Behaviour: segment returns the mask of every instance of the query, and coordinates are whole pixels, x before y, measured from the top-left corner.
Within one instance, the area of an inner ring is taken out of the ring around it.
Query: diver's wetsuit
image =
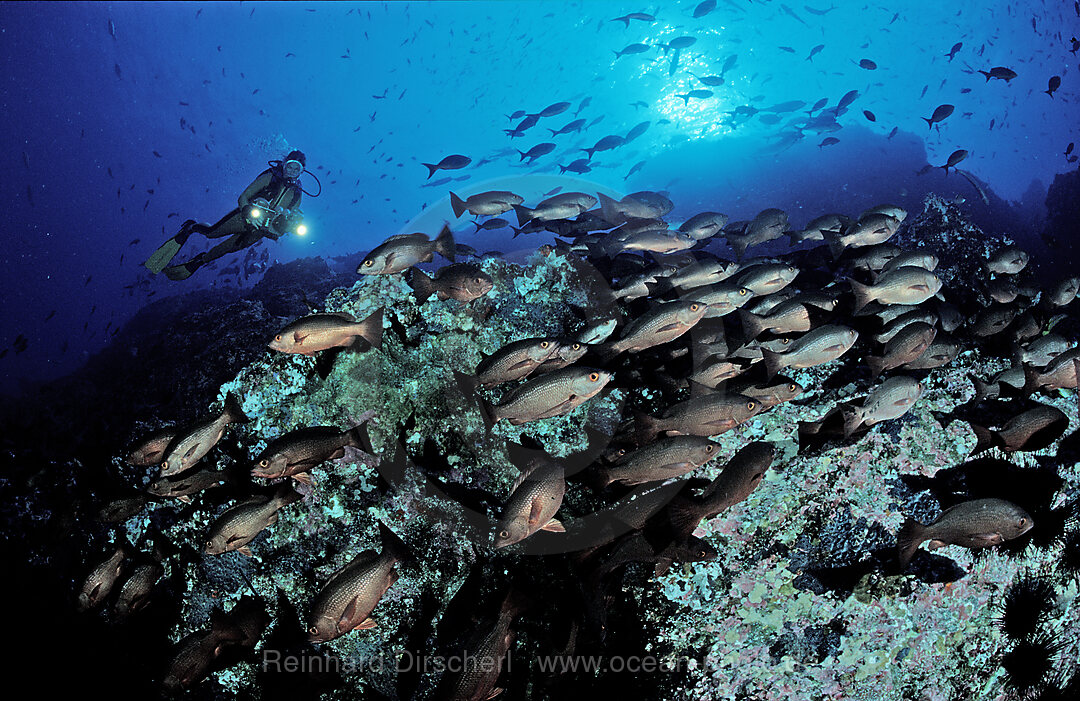
[[[276,168],[267,168],[238,197],[238,206],[213,225],[199,223],[189,220],[169,242],[176,247],[174,256],[192,233],[198,233],[212,239],[230,237],[206,252],[198,255],[187,263],[160,268],[168,278],[176,280],[185,279],[201,266],[223,256],[243,249],[257,242],[264,237],[279,238],[283,232],[275,232],[271,229],[250,227],[242,211],[257,198],[265,199],[273,210],[282,207],[289,209],[297,208],[302,198],[301,190],[297,181],[287,181]]]

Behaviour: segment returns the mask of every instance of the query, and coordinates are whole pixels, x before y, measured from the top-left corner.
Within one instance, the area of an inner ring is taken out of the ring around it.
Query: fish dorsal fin
[[[534,473],[541,463],[538,461],[533,461],[521,469],[521,472],[511,485],[511,493],[516,492],[519,487],[527,480],[530,475]]]

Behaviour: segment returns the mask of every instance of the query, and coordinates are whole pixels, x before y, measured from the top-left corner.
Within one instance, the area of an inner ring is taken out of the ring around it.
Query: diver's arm
[[[243,208],[251,204],[251,200],[255,197],[255,195],[271,184],[272,178],[271,171],[268,169],[259,175],[241,194],[238,199],[238,207]]]

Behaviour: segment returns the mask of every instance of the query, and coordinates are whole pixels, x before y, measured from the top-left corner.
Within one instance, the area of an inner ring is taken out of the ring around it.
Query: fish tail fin
[[[497,420],[497,418],[494,414],[493,407],[490,402],[481,396],[477,395],[477,407],[484,425],[485,434],[490,434],[492,428]]]
[[[1044,92],[1052,98],[1053,98],[1053,92],[1050,90],[1045,90],[1047,91],[1042,91]]]
[[[1024,368],[1024,376],[1025,380],[1023,390],[1027,394],[1033,393],[1039,389],[1041,385],[1041,379],[1038,371],[1033,367],[1025,365]]]
[[[523,226],[535,217],[534,211],[521,205],[512,205],[514,211],[517,217],[519,226]]]
[[[460,218],[466,210],[465,201],[460,198],[457,194],[451,191],[449,194],[451,205],[455,215],[455,217]]]
[[[931,131],[933,127],[933,122],[931,118],[922,118],[928,123],[928,127]]]
[[[763,333],[767,324],[764,320],[762,316],[740,309],[739,314],[743,327],[749,338],[755,338]]]
[[[523,228],[510,226],[509,228],[514,232],[512,236],[512,239],[517,237],[522,233],[522,229]]]
[[[775,377],[786,365],[782,353],[777,353],[765,348],[762,348],[763,359],[769,380]]]
[[[373,449],[367,429],[367,420],[365,422],[358,424],[347,431],[346,437],[347,445],[360,450],[373,456]]]
[[[686,498],[675,498],[667,507],[668,520],[677,541],[686,540],[693,532],[701,521],[704,515],[698,504]]]
[[[863,416],[861,411],[856,409],[843,412],[844,425],[843,429],[845,441],[846,440],[863,424]]]
[[[860,283],[852,279],[847,280],[852,288],[852,292],[855,298],[855,304],[852,313],[856,313],[872,301],[874,297],[872,289],[870,286]]]
[[[437,165],[433,164],[425,163],[421,164],[426,167],[429,171],[429,175],[428,175],[427,179],[430,179],[434,173],[439,169]]]
[[[274,495],[273,498],[277,504],[279,509],[302,499],[304,496],[292,488],[289,480],[285,480]]]
[[[380,307],[363,320],[358,323],[359,331],[359,335],[373,347],[380,348],[382,339],[384,309]]]
[[[841,241],[839,236],[833,236],[831,237],[826,237],[826,242],[829,248],[831,254],[835,260],[838,260],[846,247],[844,243]]]
[[[520,150],[515,149],[520,155],[519,162],[524,160],[526,157],[526,153]]]
[[[531,598],[519,587],[511,584],[500,607],[499,618],[500,622],[507,624],[511,622],[523,611],[531,605]]]
[[[560,170],[560,174],[564,174],[568,169],[569,168],[564,166],[560,164],[558,166]]]
[[[897,546],[901,570],[905,570],[924,539],[926,526],[909,517],[904,522],[897,534]]]
[[[988,83],[991,77],[990,73],[986,71],[979,70],[978,72],[984,75],[986,79],[987,84]]]
[[[379,520],[378,524],[383,551],[397,561],[404,563],[409,563],[414,559],[412,554],[406,543],[395,533],[387,526]]]
[[[409,277],[407,281],[414,293],[418,304],[423,304],[436,290],[433,279],[421,270],[417,268],[412,268]]]
[[[884,370],[887,364],[887,361],[885,357],[877,356],[867,356],[865,360],[871,371],[871,379],[876,379]]]
[[[969,424],[976,436],[977,441],[975,446],[971,453],[973,455],[984,451],[994,446],[995,442],[996,434],[988,429],[975,423],[969,422]]]
[[[451,262],[454,262],[456,248],[453,236],[449,226],[444,224],[440,233],[436,238],[434,242],[435,246],[435,251]]]
[[[479,397],[476,393],[480,385],[478,378],[474,376],[456,370],[452,370],[455,382],[465,396],[470,398]]]
[[[587,148],[585,149],[581,149],[579,150],[585,151],[588,155],[588,160],[592,161],[591,160],[592,157],[595,152],[595,149]]]
[[[547,130],[550,131],[553,137],[557,135],[558,135],[559,132],[555,130],[549,129]]]
[[[250,420],[244,413],[237,397],[235,393],[229,392],[224,401],[223,409],[229,423],[248,423]]]
[[[737,259],[741,260],[745,253],[748,247],[748,242],[742,239],[728,237],[727,240],[728,245],[735,251],[736,257]]]
[[[647,413],[635,410],[633,414],[635,435],[638,445],[645,445],[653,441],[653,440],[660,431],[660,421]]]
[[[601,213],[603,218],[609,222],[613,222],[617,216],[616,209],[617,201],[603,193],[598,192],[597,194],[601,207]]]
[[[990,384],[982,381],[974,375],[969,375],[975,392],[974,401],[979,402],[988,397],[992,393]]]

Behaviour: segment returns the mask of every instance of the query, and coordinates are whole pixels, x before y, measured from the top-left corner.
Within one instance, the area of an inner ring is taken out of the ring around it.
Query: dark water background
[[[229,260],[180,284],[150,275],[140,264],[186,217],[215,222],[270,159],[300,147],[326,191],[303,202],[310,235],[263,243],[271,262],[362,251],[404,228],[433,232],[450,213],[446,193],[515,188],[531,205],[554,186],[622,193],[643,189],[666,190],[677,204],[672,223],[709,208],[743,220],[765,207],[784,207],[797,227],[827,210],[853,214],[885,200],[918,212],[926,191],[964,198],[971,217],[988,231],[1008,231],[1029,246],[1043,265],[1067,267],[1070,261],[1046,254],[1038,235],[1047,187],[1056,174],[1073,168],[1062,154],[1077,135],[1077,76],[1069,43],[1080,21],[1074,2],[916,2],[811,4],[729,0],[702,18],[691,16],[698,2],[670,2],[648,7],[627,3],[285,3],[275,4],[7,3],[0,5],[0,151],[3,155],[0,348],[12,348],[0,362],[0,392],[71,372],[106,344],[115,330],[147,303],[195,288],[250,286],[259,278],[221,275]],[[624,134],[647,119],[648,131],[627,146],[595,155],[590,173],[562,180],[558,172],[606,134]],[[839,131],[818,133],[790,124],[824,96],[831,109],[851,89],[861,94],[838,118]],[[914,175],[925,164],[941,165],[956,148],[971,152],[962,166],[990,188],[989,206],[961,176]],[[536,112],[564,99],[572,106],[512,140],[504,132],[515,109]],[[537,235],[508,243],[509,230],[471,238],[472,225],[461,222],[459,240],[485,250],[538,245]],[[654,45],[685,35],[697,38],[672,70],[672,54],[657,48],[616,59],[613,52],[636,42]],[[453,153],[469,155],[471,166],[430,178],[422,165]],[[525,167],[516,152],[550,140],[557,150]],[[931,131],[923,120],[942,102],[956,105],[954,115]],[[579,112],[592,125],[580,134],[550,136]],[[1006,65],[1018,74],[1012,81],[986,80],[977,71]],[[762,111],[735,124],[729,113],[748,104]],[[768,108],[793,100],[807,105],[769,118]],[[610,20],[642,10],[656,15],[656,22]],[[694,77],[724,73],[724,85],[705,87]],[[713,90],[711,98],[685,100],[677,95],[696,89]],[[1043,92],[1051,75],[1062,79],[1053,98]],[[22,333],[28,346],[19,354],[11,344]],[[945,56],[958,41],[963,44],[951,62]],[[859,67],[861,58],[877,63],[874,71]],[[201,249],[194,239],[181,258]],[[460,180],[430,187],[446,175]]]

